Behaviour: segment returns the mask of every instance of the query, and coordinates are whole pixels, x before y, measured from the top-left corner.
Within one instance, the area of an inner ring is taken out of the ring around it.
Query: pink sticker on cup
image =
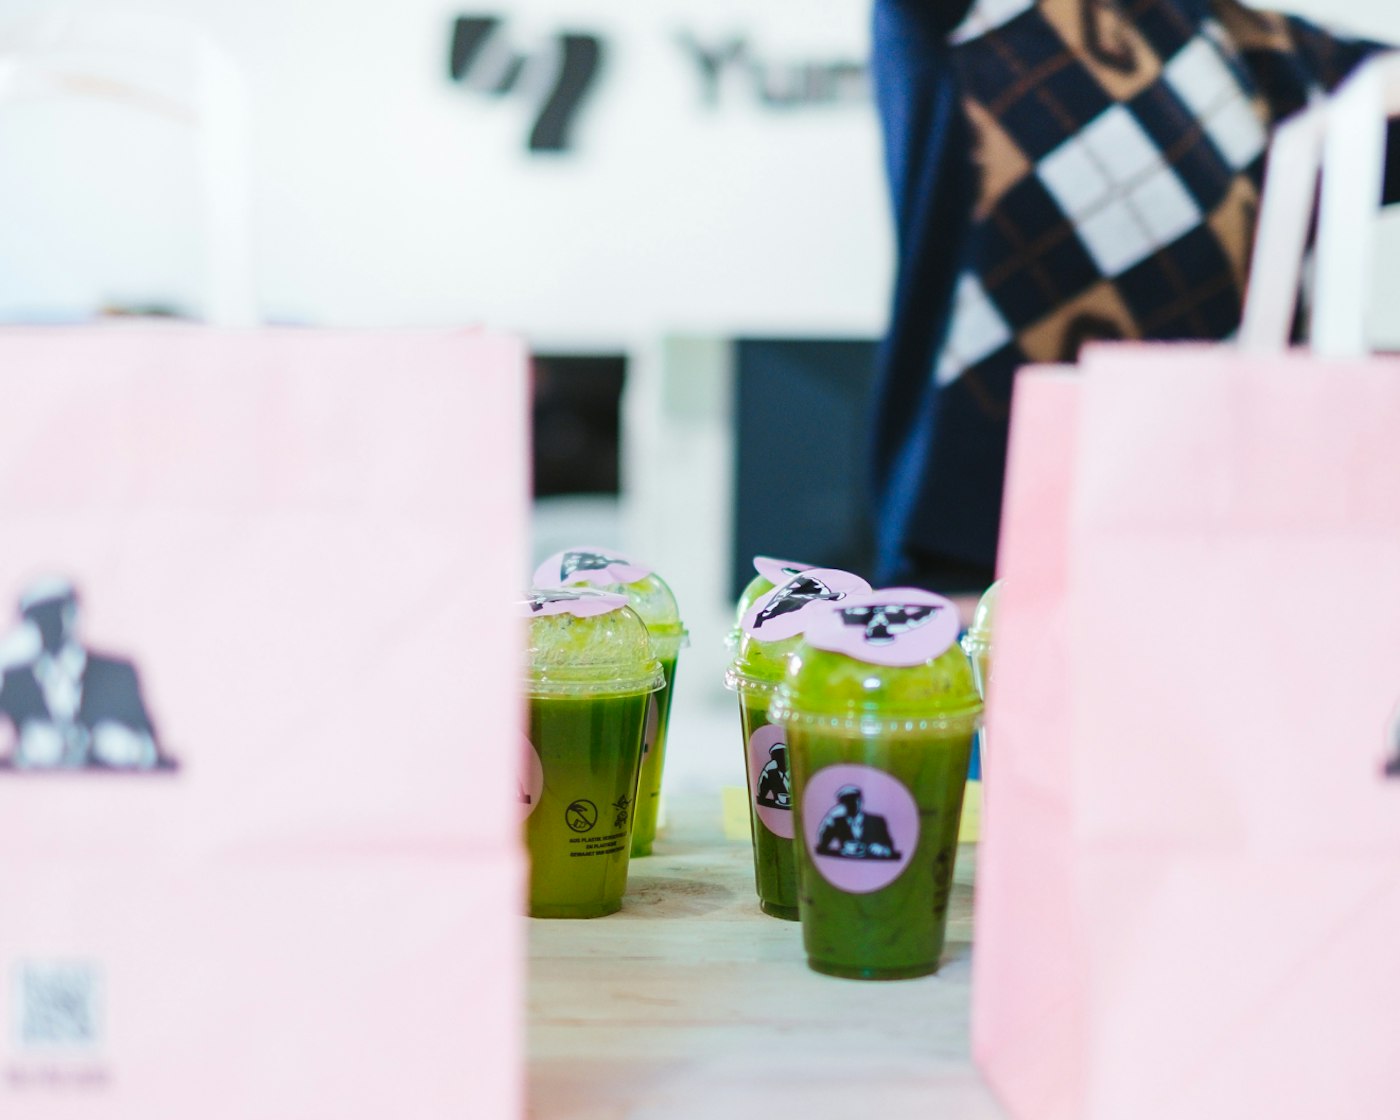
[[[960,618],[956,605],[946,598],[924,590],[909,588],[891,588],[854,596],[829,608],[810,622],[805,634],[807,642],[818,649],[844,654],[858,660],[883,666],[904,667],[920,664],[938,657],[956,642],[960,628]]]
[[[651,574],[653,569],[636,563],[609,550],[587,546],[581,546],[557,553],[547,559],[539,566],[534,575],[534,584],[539,587],[555,587],[582,583],[597,587],[636,582]]]
[[[903,784],[885,772],[864,765],[840,764],[821,769],[807,781],[803,794],[803,831],[807,850],[817,871],[836,889],[861,894],[876,892],[896,880],[908,865],[918,844],[920,825],[919,812],[913,796]]]
[[[776,586],[785,583],[793,577],[803,572],[811,570],[814,566],[809,564],[794,562],[763,556],[754,556],[753,565],[757,573]]]
[[[581,618],[597,616],[627,606],[627,600],[624,596],[613,593],[584,589],[544,588],[531,590],[519,604],[520,613],[526,617],[552,616],[566,614]]]
[[[756,601],[742,619],[741,626],[744,633],[764,641],[775,641],[791,638],[803,633],[813,618],[833,605],[870,591],[870,585],[859,576],[842,570],[817,568],[807,570],[789,578]]]
[[[520,808],[520,817],[522,821],[529,817],[538,805],[544,789],[544,774],[541,759],[528,737],[522,734],[520,738],[520,748],[518,762],[518,784],[517,798]]]
[[[759,820],[769,831],[782,838],[791,840],[794,835],[790,777],[785,728],[777,725],[764,725],[754,731],[748,742],[747,757],[750,773],[750,788],[753,792],[754,810]]]

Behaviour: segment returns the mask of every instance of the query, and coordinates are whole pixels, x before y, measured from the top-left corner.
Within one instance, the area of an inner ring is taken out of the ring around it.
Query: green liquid
[[[820,733],[801,726],[791,726],[788,741],[793,776],[799,904],[804,944],[811,969],[835,976],[864,979],[896,979],[935,973],[944,945],[961,811],[972,740],[971,732],[860,738]],[[899,877],[881,889],[865,894],[842,891],[826,880],[816,868],[803,837],[802,797],[809,777],[826,767],[842,763],[862,764],[894,776],[912,795],[919,809],[920,831],[915,851]]]
[[[753,733],[770,723],[767,718],[767,700],[765,696],[740,693],[739,699],[744,748],[750,825],[753,844],[756,888],[762,912],[775,917],[795,921],[799,918],[795,846],[794,841],[774,834],[759,818],[755,808],[756,797],[748,749]]]
[[[618,911],[626,884],[648,694],[627,694],[587,698],[535,697],[529,701],[529,738],[540,757],[545,783],[538,803],[523,826],[530,856],[529,913],[533,917],[588,918]]]
[[[643,754],[637,800],[637,808],[631,853],[634,857],[651,855],[656,833],[672,694],[676,669],[676,657],[662,662],[666,685],[652,696],[652,703],[657,705],[657,725],[656,740]]]

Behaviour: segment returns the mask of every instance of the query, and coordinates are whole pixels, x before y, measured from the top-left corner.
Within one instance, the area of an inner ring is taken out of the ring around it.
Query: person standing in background
[[[873,67],[897,237],[897,275],[889,329],[880,352],[872,452],[879,585],[910,584],[951,592],[979,590],[993,579],[1012,380],[1025,364],[1074,361],[1083,342],[1099,339],[1225,339],[1238,328],[1269,135],[1274,125],[1336,85],[1380,44],[1339,39],[1298,18],[1254,10],[1235,0],[875,0]]]

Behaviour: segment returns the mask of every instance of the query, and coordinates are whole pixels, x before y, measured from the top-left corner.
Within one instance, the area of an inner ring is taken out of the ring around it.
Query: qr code
[[[102,1029],[102,975],[99,968],[89,963],[44,963],[26,962],[19,965],[15,989],[15,1031],[18,1047],[26,1049],[92,1050],[100,1046]]]

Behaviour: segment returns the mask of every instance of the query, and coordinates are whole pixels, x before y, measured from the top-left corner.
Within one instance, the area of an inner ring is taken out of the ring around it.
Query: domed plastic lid
[[[799,723],[851,734],[922,732],[941,729],[970,732],[976,726],[982,706],[969,660],[956,641],[959,627],[956,605],[943,597],[919,589],[899,588],[876,591],[830,607],[808,627],[803,643],[793,654],[784,680],[770,705],[768,718],[775,723]]]
[[[842,570],[814,568],[801,571],[756,599],[741,618],[738,652],[724,679],[728,688],[752,692],[771,692],[783,678],[789,657],[809,623],[832,605],[870,591],[870,585],[859,576]]]
[[[660,647],[678,647],[686,638],[686,630],[681,621],[677,602],[671,588],[648,566],[625,557],[614,551],[590,546],[580,546],[557,553],[545,560],[537,569],[533,577],[536,586],[540,588],[586,586],[624,595],[632,608],[640,615]]]
[[[533,588],[519,604],[520,613],[528,619],[526,694],[537,697],[593,697],[653,692],[664,686],[664,675],[646,626],[623,596],[587,589]]]
[[[990,585],[978,602],[971,625],[968,630],[964,640],[965,648],[984,649],[990,647],[995,620],[1001,580]]]

